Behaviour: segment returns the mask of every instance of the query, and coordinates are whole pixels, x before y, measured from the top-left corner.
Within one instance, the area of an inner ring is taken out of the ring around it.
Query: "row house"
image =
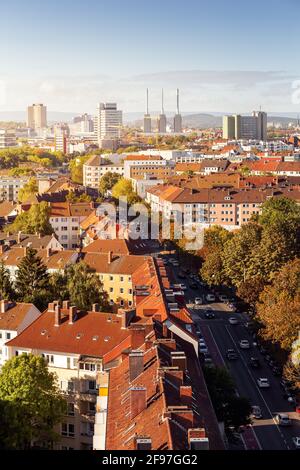
[[[206,227],[213,225],[220,225],[230,230],[237,228],[248,222],[254,214],[260,214],[261,206],[267,199],[274,197],[286,197],[294,200],[300,203],[300,191],[297,187],[275,188],[253,188],[235,189],[221,188],[201,189],[197,190],[193,189],[187,189],[177,188],[175,192],[174,187],[168,188],[165,184],[149,190],[147,194],[147,200],[151,207],[152,211],[160,211],[166,218],[170,219],[180,216],[183,220],[184,225],[189,225],[200,224]]]
[[[49,221],[59,242],[60,242],[64,249],[74,249],[80,246],[80,225],[83,220],[94,211],[94,203],[84,203],[86,202],[78,203],[63,202],[55,203],[50,203],[50,212]]]
[[[5,247],[29,247],[37,250],[42,249],[49,249],[53,251],[62,251],[63,247],[56,238],[55,234],[49,235],[42,235],[41,233],[33,234],[26,234],[20,231],[16,234],[10,234],[8,231],[4,234],[0,234],[0,245],[3,245]]]

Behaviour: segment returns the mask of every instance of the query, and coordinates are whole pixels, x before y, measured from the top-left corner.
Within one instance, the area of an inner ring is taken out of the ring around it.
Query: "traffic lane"
[[[280,431],[288,443],[290,448],[294,448],[293,437],[300,436],[300,421],[297,415],[294,411],[294,407],[283,397],[283,391],[279,383],[280,378],[274,376],[269,366],[265,361],[264,357],[256,347],[252,347],[250,350],[240,350],[242,356],[245,361],[249,361],[251,355],[255,355],[259,360],[262,366],[258,369],[249,368],[251,376],[256,380],[260,377],[268,377],[270,384],[270,389],[262,390],[261,391],[267,402],[273,417],[279,412],[288,413],[292,421],[292,426],[280,427]],[[235,345],[238,343],[240,335],[243,334],[242,339],[250,339],[247,329],[237,328],[232,327],[230,332],[235,341]]]
[[[263,430],[261,425],[257,431],[256,426],[256,420],[253,420],[253,428],[262,448],[274,450],[287,448],[275,424],[272,420],[272,415],[269,410],[266,402],[260,393],[255,382],[249,373],[240,357],[239,359],[232,361],[228,361],[226,358],[227,349],[232,348],[236,349],[239,353],[235,344],[229,336],[226,328],[226,324],[211,322],[210,328],[220,351],[224,359],[226,364],[233,377],[240,395],[248,398],[251,404],[254,405],[260,406],[264,418],[271,421],[266,421]]]

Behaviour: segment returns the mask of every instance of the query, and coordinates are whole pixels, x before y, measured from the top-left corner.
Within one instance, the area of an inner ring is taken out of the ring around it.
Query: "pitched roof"
[[[50,217],[81,217],[88,216],[94,209],[91,203],[87,202],[76,203],[62,202],[56,202],[58,203],[50,202]]]
[[[111,262],[109,262],[109,254],[89,252],[84,252],[82,258],[86,264],[97,272],[100,273],[118,274],[131,275],[142,265],[147,261],[147,257],[140,256],[134,255],[125,255],[121,256],[112,254]]]
[[[92,155],[84,164],[84,165],[89,166],[100,166],[102,161],[101,155]]]
[[[4,201],[0,203],[0,217],[6,217],[10,215],[12,211],[13,211],[17,208],[17,204],[11,201]]]
[[[4,313],[0,313],[0,330],[8,330],[17,331],[20,326],[24,320],[27,314],[34,305],[31,303],[9,303],[7,311]]]
[[[72,259],[77,252],[73,250],[53,251],[50,250],[49,257],[46,249],[37,250],[37,256],[39,256],[48,269],[64,269],[68,263],[70,263]],[[0,254],[0,261],[2,261],[5,266],[18,266],[26,254],[27,247],[13,247]]]
[[[31,324],[19,335],[15,338],[6,344],[9,346],[32,349],[75,354],[88,355],[98,357],[102,357],[117,346],[127,348],[130,344],[130,331],[121,328],[121,318],[114,314],[98,312],[77,312],[77,318],[73,324],[69,324],[69,311],[66,309],[61,309],[62,315],[62,320],[60,326],[55,326],[55,312],[47,310]]]
[[[159,155],[153,155],[155,156],[147,155],[129,155],[124,158],[124,161],[152,161],[163,160],[163,158]]]
[[[128,247],[128,242],[123,239],[97,239],[87,246],[83,248],[82,252],[87,253],[107,253],[111,252],[117,255],[129,255],[130,251]]]

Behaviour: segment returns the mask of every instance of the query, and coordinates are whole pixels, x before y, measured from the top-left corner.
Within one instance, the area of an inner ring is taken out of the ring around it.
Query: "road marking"
[[[254,383],[256,388],[262,399],[272,419],[287,448],[290,450],[290,448],[286,441],[286,440],[281,430],[277,424],[273,415],[260,389],[257,384],[255,379],[252,375],[251,371],[250,371],[246,362],[242,354],[240,354],[240,356],[248,373],[250,377]],[[226,325],[226,330],[236,348],[237,344],[231,334],[227,326]]]

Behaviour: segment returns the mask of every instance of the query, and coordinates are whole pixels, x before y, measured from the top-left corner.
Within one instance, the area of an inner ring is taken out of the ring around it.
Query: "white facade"
[[[117,103],[99,103],[97,111],[96,124],[94,129],[96,133],[99,145],[101,141],[107,139],[120,139],[121,135],[122,122],[122,111],[117,109]]]
[[[16,140],[16,136],[15,132],[10,130],[0,129],[0,149],[6,148],[13,147],[17,145]]]
[[[18,195],[21,188],[28,182],[30,178],[21,178],[9,176],[1,176],[0,181],[0,199],[4,200],[13,201],[17,201],[18,199]]]
[[[64,249],[75,249],[79,246],[80,240],[80,223],[88,216],[84,215],[85,216],[76,216],[62,217],[58,216],[50,217],[49,221],[60,243]]]

